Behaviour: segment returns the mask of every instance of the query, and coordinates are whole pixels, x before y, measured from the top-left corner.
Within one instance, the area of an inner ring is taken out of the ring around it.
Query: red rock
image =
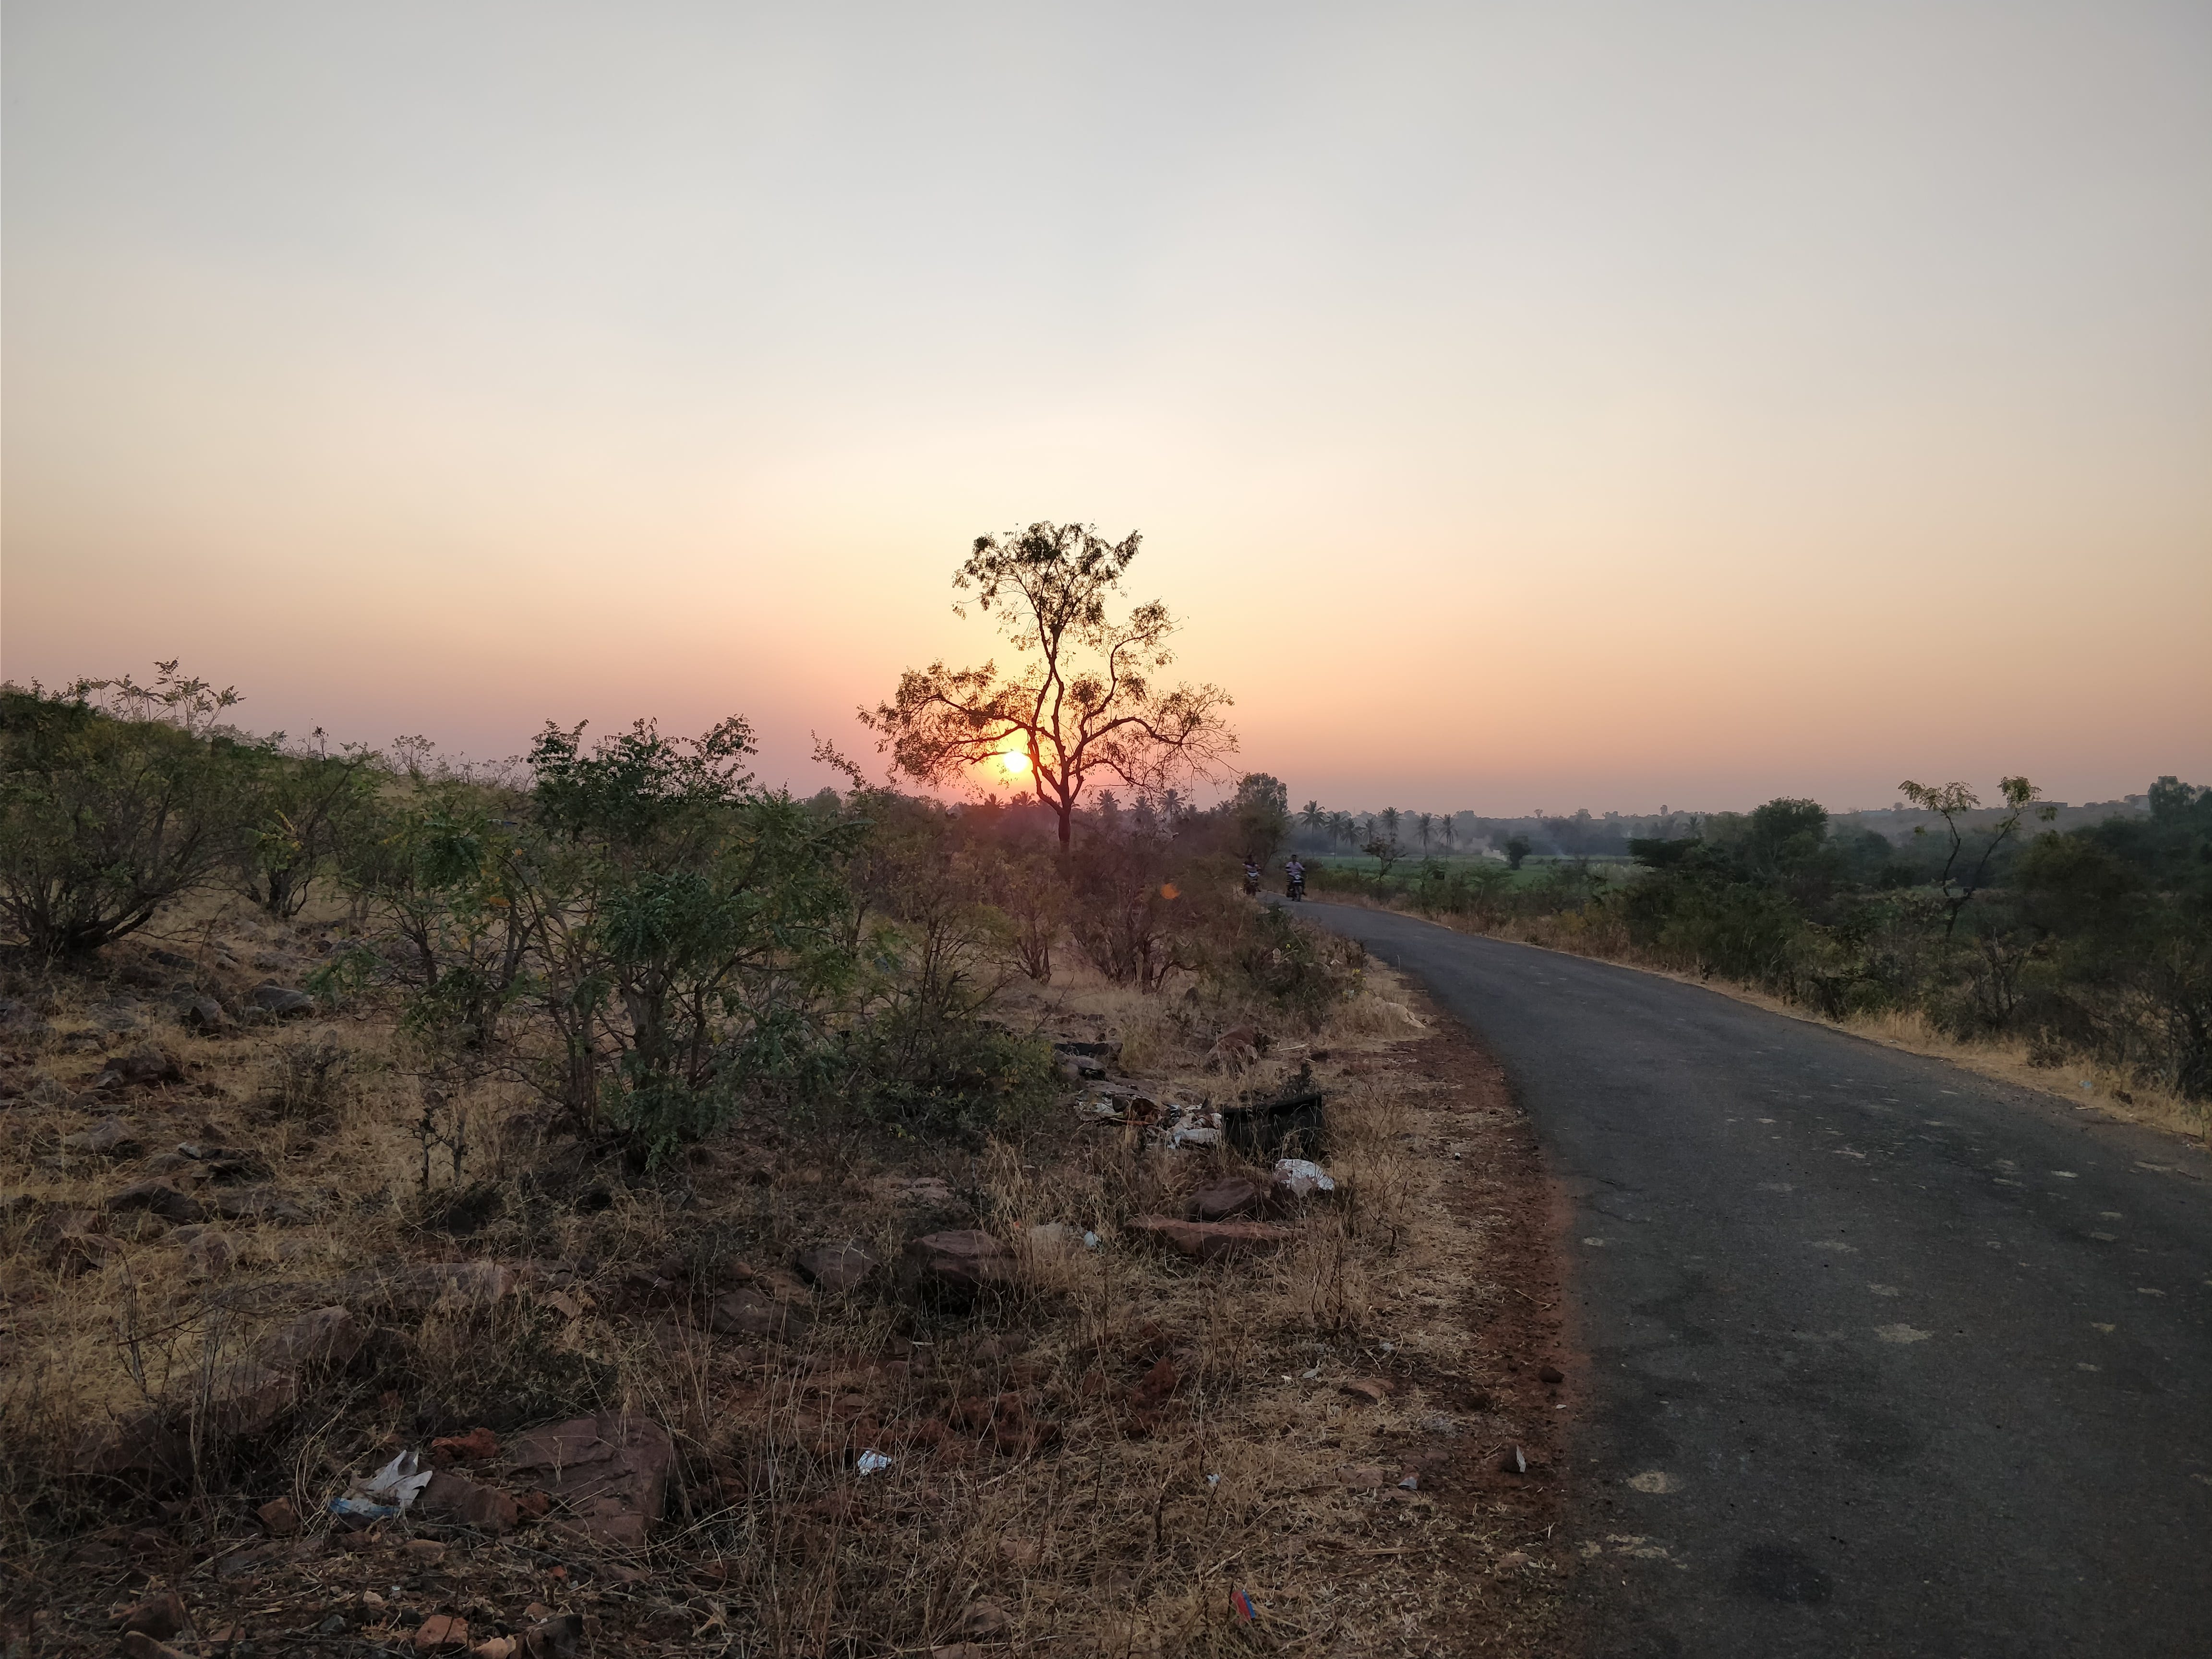
[[[667,1430],[651,1419],[604,1413],[526,1432],[512,1443],[510,1466],[516,1477],[544,1492],[550,1498],[554,1518],[592,1540],[628,1546],[642,1545],[663,1513],[676,1455]]]
[[[583,1634],[582,1615],[574,1613],[545,1617],[521,1632],[520,1652],[529,1659],[571,1659],[580,1651]]]
[[[289,1498],[280,1497],[259,1506],[257,1514],[270,1536],[283,1537],[294,1535],[301,1530],[301,1519]]]
[[[1125,1224],[1127,1231],[1164,1242],[1184,1255],[1204,1261],[1226,1256],[1266,1254],[1278,1249],[1295,1237],[1292,1230],[1275,1224],[1256,1221],[1192,1222],[1157,1216],[1137,1217]]]
[[[437,1614],[426,1619],[414,1634],[412,1644],[416,1654],[427,1654],[459,1651],[468,1648],[468,1626],[465,1620],[454,1615]]]
[[[1340,1392],[1370,1403],[1378,1405],[1382,1403],[1389,1397],[1389,1385],[1376,1379],[1353,1379],[1338,1384]]]

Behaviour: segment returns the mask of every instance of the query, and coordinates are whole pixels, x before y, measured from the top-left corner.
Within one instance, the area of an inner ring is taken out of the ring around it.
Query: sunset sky
[[[815,788],[810,732],[865,750],[852,710],[930,658],[989,655],[985,624],[952,617],[948,578],[974,536],[1047,517],[1146,536],[1134,586],[1183,617],[1182,667],[1235,693],[1243,762],[1334,806],[1528,811],[1740,807],[1778,793],[1887,805],[1898,781],[2027,774],[2060,799],[2110,799],[2169,771],[2212,784],[2212,5],[2094,3],[980,5],[9,3],[4,9],[4,496],[0,669],[15,680],[147,670],[158,656],[245,690],[250,724],[511,755],[545,719],[699,728],[741,710],[762,730],[763,776]]]

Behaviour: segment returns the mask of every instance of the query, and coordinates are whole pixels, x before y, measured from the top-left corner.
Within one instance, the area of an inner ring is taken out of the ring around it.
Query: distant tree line
[[[1835,1018],[1898,1007],[1917,1010],[1957,1036],[2019,1034],[2045,1064],[2084,1056],[2154,1081],[2191,1101],[2212,1098],[2212,791],[2165,776],[2149,787],[2142,804],[2062,830],[2027,779],[2008,778],[1987,806],[1962,784],[1899,786],[1919,830],[1899,842],[1857,823],[1838,825],[1817,802],[1782,798],[1747,813],[1705,814],[1681,833],[1625,836],[1626,865],[1571,858],[1516,877],[1504,863],[1405,858],[1376,871],[1317,869],[1314,884],[1496,929],[1522,928],[1568,948],[1634,958],[1759,987]]]

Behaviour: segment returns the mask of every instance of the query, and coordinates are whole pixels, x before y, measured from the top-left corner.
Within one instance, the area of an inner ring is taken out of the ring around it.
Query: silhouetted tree
[[[1166,642],[1176,626],[1160,601],[1139,604],[1117,621],[1107,611],[1140,545],[1138,533],[1110,544],[1085,526],[1040,523],[1002,538],[981,537],[953,579],[956,589],[974,590],[980,609],[1000,611],[1001,629],[1027,660],[1013,673],[1001,675],[994,661],[956,672],[940,662],[904,673],[892,700],[860,714],[898,769],[922,782],[939,782],[1002,754],[1018,756],[1037,799],[1055,813],[1060,843],[1069,844],[1073,813],[1087,786],[1100,774],[1117,779],[1141,794],[1160,791],[1182,774],[1207,774],[1237,744],[1221,713],[1232,700],[1216,685],[1156,684],[1153,676],[1174,659]]]

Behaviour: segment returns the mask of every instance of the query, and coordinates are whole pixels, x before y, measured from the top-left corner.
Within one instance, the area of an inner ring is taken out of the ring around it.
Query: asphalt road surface
[[[2212,1644],[2212,1160],[2177,1140],[1678,981],[1352,907],[1307,903],[1301,912],[1415,976],[1502,1061],[1567,1195],[1570,1335],[1589,1360],[1571,1441],[1571,1522],[1584,1565],[1577,1586],[1597,1659],[1650,1656],[2208,1656]]]

